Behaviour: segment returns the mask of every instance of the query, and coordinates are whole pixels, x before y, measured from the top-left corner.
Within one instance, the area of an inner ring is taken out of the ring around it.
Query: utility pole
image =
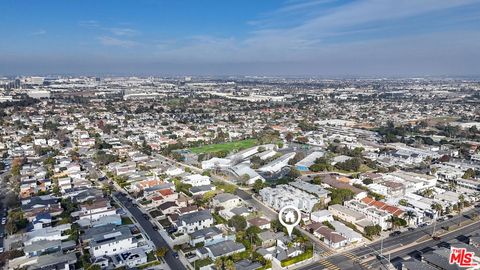
[[[384,238],[381,239],[380,256],[381,255],[383,255],[383,242]]]
[[[380,263],[383,264],[383,262],[381,261],[385,260],[387,265],[386,266],[388,269],[388,265],[390,262],[390,256],[391,254],[388,255],[388,261],[387,259],[383,254],[382,252],[381,254],[382,251],[379,252],[372,247],[367,246],[369,245],[364,244],[364,247],[366,247],[370,249],[380,257]],[[381,247],[383,247],[383,240],[381,243]]]

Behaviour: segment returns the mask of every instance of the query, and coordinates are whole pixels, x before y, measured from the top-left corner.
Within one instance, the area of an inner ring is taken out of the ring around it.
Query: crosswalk
[[[368,269],[369,266],[367,262],[360,262],[360,258],[354,255],[350,252],[346,252],[341,254],[342,255],[349,258],[350,259],[354,262],[360,263],[359,264],[363,267],[361,268]]]
[[[322,257],[328,257],[334,255],[336,252],[333,250],[330,250],[323,252],[319,255]]]
[[[319,261],[320,263],[328,269],[333,270],[341,270],[340,268],[336,266],[332,263],[325,259],[323,259]]]
[[[329,261],[326,259],[329,257],[336,254],[339,255],[346,257],[355,263],[356,263],[360,264],[363,269],[367,269],[370,267],[369,266],[367,262],[361,262],[359,257],[356,256],[350,252],[338,253],[337,252],[333,250],[329,250],[324,252],[320,254],[321,259],[320,262],[322,265],[328,269],[335,270],[340,270],[340,268]]]

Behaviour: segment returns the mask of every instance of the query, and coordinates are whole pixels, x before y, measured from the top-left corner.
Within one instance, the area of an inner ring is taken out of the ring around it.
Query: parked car
[[[177,231],[177,228],[172,226],[168,227],[167,226],[166,231],[171,234]]]
[[[6,224],[6,218],[4,218],[6,217],[2,218],[2,220],[1,224],[4,225]]]
[[[401,234],[401,232],[399,231],[395,231],[391,233],[388,235],[392,237],[393,236],[397,236]]]

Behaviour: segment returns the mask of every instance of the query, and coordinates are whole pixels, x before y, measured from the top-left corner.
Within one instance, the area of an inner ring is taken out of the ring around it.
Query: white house
[[[98,220],[103,217],[115,215],[116,214],[116,210],[115,208],[111,206],[109,201],[105,199],[100,199],[90,203],[85,203],[81,205],[80,210],[74,213],[71,214],[77,216],[80,220],[85,219],[87,219],[91,221],[95,221]]]
[[[241,204],[241,198],[235,195],[228,193],[222,193],[215,196],[212,201],[213,206],[216,207],[220,206],[227,210],[233,209]]]
[[[347,245],[348,243],[347,239],[339,233],[335,231],[334,231],[326,226],[320,226],[320,227],[316,229],[313,233],[313,234],[321,239],[323,239],[324,243],[331,247],[336,249]]]
[[[209,210],[201,210],[203,211],[194,212],[183,215],[178,217],[176,224],[179,232],[192,233],[195,231],[203,229],[212,226],[214,222],[213,216],[211,214]]]
[[[216,227],[209,227],[199,230],[196,231],[191,234],[190,235],[190,242],[189,242],[191,246],[194,246],[202,242],[204,246],[207,246],[215,244],[224,241],[229,240],[233,240],[228,237],[229,236],[223,235],[222,230]]]
[[[58,226],[52,227],[47,227],[32,231],[25,234],[24,243],[26,245],[31,245],[31,243],[42,240],[64,240],[68,238],[68,235],[63,235],[63,232],[70,229],[71,228],[71,224],[63,224]]]
[[[176,176],[181,174],[185,172],[184,171],[182,168],[174,166],[171,167],[165,171],[165,175],[166,174],[169,176]]]
[[[192,185],[193,186],[203,186],[211,184],[210,177],[201,175],[199,174],[195,174],[193,175],[189,175],[184,177],[183,179],[183,183]]]
[[[89,250],[92,256],[96,257],[100,257],[106,255],[112,255],[124,252],[128,250],[133,249],[137,247],[137,241],[135,241],[135,237],[131,234],[130,228],[126,226],[123,226],[118,228],[112,232],[102,233],[94,236],[90,243],[90,248]]]
[[[243,244],[235,242],[231,240],[221,242],[205,247],[208,251],[208,257],[209,257],[213,260],[222,257],[233,255],[233,254],[245,251],[245,247]]]
[[[127,268],[133,268],[136,266],[141,265],[147,263],[147,255],[144,249],[142,248],[135,248],[124,252],[120,253],[116,256],[111,256],[112,261],[115,268],[119,268],[123,266],[127,266]]]
[[[310,218],[312,222],[317,222],[321,223],[325,221],[331,222],[335,220],[334,219],[333,216],[331,212],[327,210],[321,210],[313,212],[310,214]]]
[[[341,222],[333,220],[329,223],[335,228],[335,231],[339,233],[344,237],[346,238],[349,243],[358,243],[363,241],[363,239],[362,235],[358,233]]]

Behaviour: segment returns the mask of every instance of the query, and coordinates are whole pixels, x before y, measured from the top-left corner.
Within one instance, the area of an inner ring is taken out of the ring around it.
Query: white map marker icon
[[[292,232],[294,227],[299,224],[301,219],[301,215],[300,210],[296,207],[292,205],[287,205],[282,208],[279,212],[279,220],[281,224],[287,228],[287,231],[290,237],[291,237]]]

